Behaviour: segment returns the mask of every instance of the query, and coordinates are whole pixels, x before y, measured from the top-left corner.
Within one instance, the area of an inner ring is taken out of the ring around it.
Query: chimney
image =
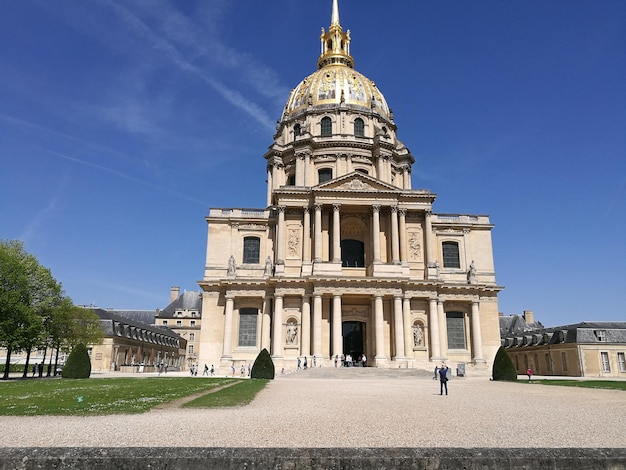
[[[533,311],[528,310],[524,310],[523,315],[525,322],[529,324],[532,323],[534,323],[534,316]]]
[[[180,287],[176,286],[172,286],[174,287],[171,287],[170,299],[170,303],[174,302],[179,296],[180,292]]]

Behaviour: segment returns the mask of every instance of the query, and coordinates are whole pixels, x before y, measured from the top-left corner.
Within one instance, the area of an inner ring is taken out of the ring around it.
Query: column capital
[[[317,211],[322,209],[323,205],[320,203],[314,203],[313,207],[315,208],[313,209]]]
[[[277,205],[279,206],[275,206],[276,210],[280,213],[284,213],[286,209],[286,206],[284,205]]]
[[[311,209],[311,207],[309,206],[304,206],[303,209],[304,214],[309,214]]]
[[[373,213],[379,213],[381,208],[381,205],[377,204],[371,205]]]
[[[390,206],[390,209],[391,213],[398,213],[398,209],[399,209],[397,205],[394,205]]]
[[[333,203],[333,209],[335,212],[339,211],[341,207],[341,203]]]
[[[399,208],[398,206],[398,213],[401,217],[405,217],[407,212],[407,209],[405,208]]]

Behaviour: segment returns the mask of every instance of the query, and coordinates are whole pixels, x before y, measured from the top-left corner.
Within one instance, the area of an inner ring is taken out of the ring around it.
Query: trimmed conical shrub
[[[517,381],[517,371],[509,355],[504,347],[500,347],[495,357],[493,366],[492,375],[494,381]]]
[[[76,379],[81,378],[89,378],[91,370],[91,365],[89,355],[87,349],[84,344],[79,343],[72,350],[68,357],[62,372],[62,378],[72,378]]]
[[[253,365],[251,372],[251,378],[274,379],[275,375],[275,368],[272,360],[268,351],[264,348],[258,355]]]

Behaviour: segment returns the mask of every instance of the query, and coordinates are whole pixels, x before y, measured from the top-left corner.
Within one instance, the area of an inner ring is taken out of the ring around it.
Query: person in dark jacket
[[[449,377],[449,369],[445,364],[438,370],[440,382],[440,395],[444,395],[443,394],[445,388],[445,394],[448,395],[448,388],[447,384]]]

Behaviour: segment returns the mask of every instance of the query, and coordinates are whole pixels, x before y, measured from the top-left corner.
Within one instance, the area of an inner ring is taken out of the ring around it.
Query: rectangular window
[[[167,325],[168,323],[168,321],[167,320],[163,320],[162,323],[163,325]]]
[[[568,371],[567,355],[565,352],[561,352],[561,358],[563,371],[566,372]]]
[[[194,346],[192,345],[190,345],[188,349],[189,354],[193,354],[194,352]]]
[[[545,356],[546,368],[548,372],[552,372],[552,364],[551,357],[549,353],[546,353]]]
[[[448,345],[448,349],[466,349],[465,334],[465,327],[464,314],[461,312],[447,312],[446,317]]]
[[[243,264],[258,264],[260,261],[260,238],[256,237],[244,237],[243,256]]]
[[[443,260],[443,268],[460,268],[459,247],[458,243],[454,242],[442,242]]]
[[[622,372],[626,372],[626,362],[625,353],[623,352],[618,352],[617,354],[619,367],[619,371]]]
[[[176,326],[179,327],[183,326],[182,325],[182,321],[181,320],[177,320],[176,322]]]
[[[190,326],[193,327],[197,326],[196,325],[196,321],[195,320],[191,320],[190,322]]]
[[[256,309],[240,309],[239,318],[239,330],[238,345],[242,347],[255,347],[257,338],[257,321],[258,315]]]
[[[610,373],[611,372],[608,352],[601,352],[601,360],[602,372],[606,373]]]

